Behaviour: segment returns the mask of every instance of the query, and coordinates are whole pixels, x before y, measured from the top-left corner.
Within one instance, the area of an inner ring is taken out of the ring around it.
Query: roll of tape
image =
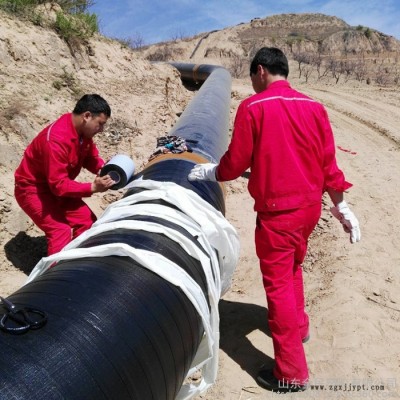
[[[104,166],[101,170],[100,176],[109,175],[116,183],[110,188],[116,190],[124,187],[129,181],[133,175],[135,170],[135,165],[132,159],[125,155],[120,154],[111,158]]]

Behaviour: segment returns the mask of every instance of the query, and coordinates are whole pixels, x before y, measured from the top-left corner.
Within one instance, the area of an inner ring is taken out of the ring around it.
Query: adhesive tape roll
[[[135,165],[132,159],[125,155],[120,154],[111,158],[104,166],[101,170],[100,176],[109,175],[116,183],[110,188],[115,190],[122,188],[126,185],[133,175],[135,170]]]

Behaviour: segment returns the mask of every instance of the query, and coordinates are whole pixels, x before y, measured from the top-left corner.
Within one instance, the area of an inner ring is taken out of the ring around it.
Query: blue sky
[[[400,39],[400,0],[348,0],[344,1],[334,0],[325,1],[311,0],[203,0],[197,1],[191,0],[95,0],[95,4],[90,8],[88,12],[96,13],[99,19],[101,33],[106,36],[119,39],[142,38],[145,44],[149,44],[193,35],[204,32],[230,27],[257,17],[262,18],[272,15],[286,13],[321,13],[341,18],[350,25],[354,26],[361,25],[372,28]]]

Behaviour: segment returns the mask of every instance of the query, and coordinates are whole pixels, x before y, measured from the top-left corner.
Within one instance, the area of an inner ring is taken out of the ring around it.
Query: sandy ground
[[[400,225],[399,193],[400,189],[400,93],[398,88],[382,88],[358,84],[337,85],[313,82],[306,84],[293,79],[295,86],[326,105],[335,132],[339,165],[354,186],[345,197],[360,221],[362,234],[361,243],[352,245],[338,222],[329,213],[329,201],[324,198],[324,212],[310,242],[310,250],[304,266],[307,306],[311,322],[311,339],[305,346],[310,372],[311,384],[325,385],[325,389],[285,395],[289,399],[317,399],[400,398],[400,241],[398,233]],[[85,91],[96,91],[108,98],[113,109],[113,121],[98,143],[101,153],[107,157],[123,152],[129,154],[141,169],[155,147],[155,139],[168,132],[193,94],[185,91],[176,73],[171,67],[152,66],[123,49],[103,42],[92,44],[96,57],[71,60],[66,47],[54,34],[47,34],[33,26],[28,33],[25,25],[3,19],[0,34],[10,37],[7,50],[0,41],[0,85],[2,89],[1,118],[15,99],[20,99],[19,110],[11,119],[0,119],[0,224],[0,295],[7,296],[22,286],[33,267],[45,251],[44,236],[19,209],[13,197],[12,175],[25,147],[43,125],[70,109],[74,103],[69,87],[59,92],[48,84],[62,73],[61,64],[73,71]],[[246,190],[246,178],[227,184],[227,218],[239,232],[241,246],[240,259],[235,272],[231,289],[220,301],[221,333],[219,372],[215,385],[199,398],[209,400],[244,400],[277,398],[278,394],[269,393],[257,386],[255,376],[261,364],[272,364],[273,352],[266,317],[267,309],[253,239],[255,216],[252,209],[253,203]],[[234,80],[231,113],[232,120],[240,100],[251,94],[250,81]],[[88,201],[99,217],[106,205],[123,195],[121,191],[91,197]],[[21,113],[22,104],[30,108]],[[31,43],[41,43],[28,46],[27,34]]]
[[[324,212],[311,240],[309,254],[304,265],[307,306],[311,322],[311,339],[305,346],[310,372],[310,384],[325,385],[325,390],[309,390],[305,393],[287,394],[286,398],[324,399],[337,398],[349,399],[362,398],[399,398],[399,347],[400,298],[398,289],[399,281],[399,251],[400,241],[397,233],[399,225],[398,183],[400,176],[397,166],[400,162],[399,143],[399,95],[397,91],[347,88],[309,86],[299,88],[326,104],[336,136],[338,162],[353,186],[345,197],[360,220],[362,235],[362,241],[353,245],[329,212],[329,200],[324,198]],[[254,379],[261,364],[272,364],[273,351],[265,316],[267,311],[252,236],[255,221],[251,200],[246,192],[236,193],[234,189],[227,199],[228,218],[239,232],[242,248],[240,260],[231,290],[221,301],[221,335],[220,370],[217,383],[202,399],[265,399],[277,397],[256,386]],[[378,392],[371,389],[376,385],[385,389]],[[353,391],[349,390],[350,384],[358,387]]]

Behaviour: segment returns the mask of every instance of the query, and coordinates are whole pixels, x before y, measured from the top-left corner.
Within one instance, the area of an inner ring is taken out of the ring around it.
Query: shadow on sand
[[[267,309],[258,305],[252,304],[228,301],[222,299],[219,303],[220,319],[220,348],[245,371],[251,376],[255,378],[261,366],[264,365],[272,368],[274,364],[274,360],[256,348],[248,338],[251,333],[258,330],[266,334],[265,341],[270,335],[267,319],[268,313]]]
[[[29,275],[32,270],[39,260],[47,255],[47,242],[45,236],[36,237],[32,237],[21,231],[13,238],[6,243],[4,247],[6,257],[14,266],[27,275]]]

